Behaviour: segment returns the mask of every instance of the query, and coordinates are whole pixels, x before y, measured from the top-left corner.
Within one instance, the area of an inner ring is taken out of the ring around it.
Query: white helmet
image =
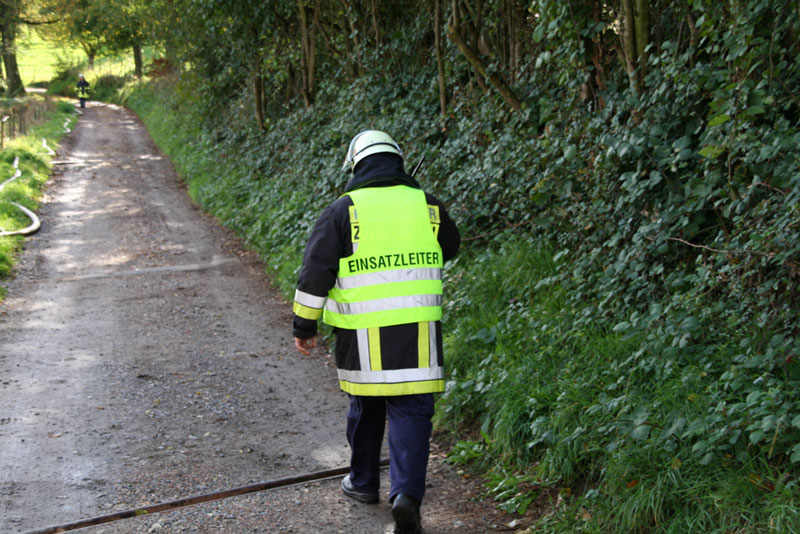
[[[352,140],[347,151],[347,155],[342,168],[343,171],[348,170],[352,172],[357,163],[365,157],[382,152],[387,152],[396,154],[403,157],[403,153],[395,141],[385,132],[374,130],[365,130],[356,135]]]

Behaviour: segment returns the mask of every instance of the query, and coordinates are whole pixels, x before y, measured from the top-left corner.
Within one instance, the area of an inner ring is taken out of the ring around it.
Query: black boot
[[[420,518],[420,503],[414,498],[402,493],[395,495],[392,507],[392,513],[395,523],[395,534],[422,534]]]
[[[360,502],[368,504],[373,504],[379,502],[379,497],[377,493],[365,492],[360,491],[354,488],[350,480],[350,474],[344,477],[341,483],[341,487],[344,494]]]

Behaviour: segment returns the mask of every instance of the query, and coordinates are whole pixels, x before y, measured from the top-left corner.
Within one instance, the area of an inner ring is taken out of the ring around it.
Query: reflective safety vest
[[[322,318],[324,322],[333,326],[348,329],[370,328],[441,319],[442,275],[443,255],[435,234],[439,227],[430,224],[434,218],[421,190],[402,186],[366,188],[348,193],[354,204],[350,208],[350,222],[354,253],[350,256],[340,258],[336,284],[329,292]]]
[[[82,87],[78,87],[77,91],[80,98],[88,98],[89,94],[89,87],[88,87],[80,86]]]
[[[444,371],[438,349],[436,322],[441,319],[443,255],[437,237],[439,222],[438,206],[427,205],[424,191],[406,186],[391,186],[359,189],[348,194],[355,204],[349,208],[354,254],[340,259],[336,284],[329,292],[323,313],[323,321],[334,326],[356,331],[359,359],[358,369],[338,369],[340,387],[349,394],[371,396],[388,396],[440,392],[444,390]],[[399,355],[400,360],[391,362],[391,369],[385,369],[381,352],[380,327],[417,323],[416,353]]]

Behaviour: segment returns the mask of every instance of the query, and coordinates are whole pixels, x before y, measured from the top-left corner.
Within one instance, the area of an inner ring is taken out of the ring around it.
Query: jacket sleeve
[[[430,204],[438,206],[439,210],[440,226],[438,236],[438,240],[442,250],[444,262],[449,261],[455,257],[460,247],[460,234],[455,223],[449,216],[442,202],[432,195],[426,192],[426,201]]]
[[[317,333],[317,322],[321,317],[328,292],[335,284],[340,258],[346,255],[346,241],[349,237],[350,228],[347,222],[349,199],[345,197],[327,207],[316,222],[306,247],[296,290],[293,308],[293,336],[300,338],[314,337]]]

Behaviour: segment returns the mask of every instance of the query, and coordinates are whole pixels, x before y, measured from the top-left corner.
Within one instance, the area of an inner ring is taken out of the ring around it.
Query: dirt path
[[[168,161],[156,149],[139,121],[126,109],[91,104],[62,146],[54,178],[40,213],[44,228],[27,242],[15,279],[9,283],[7,300],[0,305],[0,532],[23,532],[155,503],[346,465],[349,452],[344,434],[346,398],[339,392],[330,358],[321,353],[303,359],[290,344],[290,306],[271,290],[259,262],[188,200]],[[360,505],[342,496],[336,479],[299,485],[80,530],[93,533],[261,532],[358,533],[393,531],[388,504]],[[469,501],[470,486],[434,456],[423,516],[426,533],[493,531],[511,519],[494,513],[492,506]]]

